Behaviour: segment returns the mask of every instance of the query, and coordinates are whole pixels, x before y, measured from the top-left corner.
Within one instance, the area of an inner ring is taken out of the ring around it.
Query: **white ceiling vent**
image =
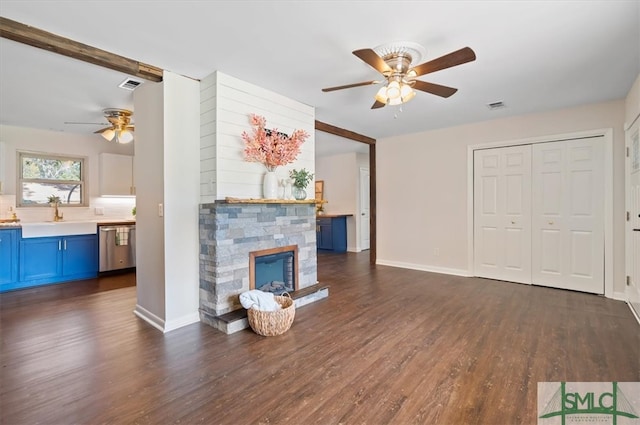
[[[491,109],[489,110],[494,110],[499,109],[506,108],[506,106],[503,101],[495,101],[497,102],[493,102],[486,104],[487,108]]]
[[[143,81],[137,80],[130,77],[129,77],[123,81],[119,86],[121,88],[132,91],[136,89],[139,85],[143,84]]]

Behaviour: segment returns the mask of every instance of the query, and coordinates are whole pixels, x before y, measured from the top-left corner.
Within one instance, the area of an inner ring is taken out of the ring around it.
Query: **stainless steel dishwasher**
[[[102,272],[136,267],[135,234],[135,225],[110,225],[106,226],[99,226],[99,271]]]

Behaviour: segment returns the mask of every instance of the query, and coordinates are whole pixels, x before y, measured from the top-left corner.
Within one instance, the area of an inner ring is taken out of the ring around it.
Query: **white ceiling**
[[[640,70],[640,0],[578,1],[272,1],[20,1],[1,0],[0,15],[101,49],[200,80],[216,70],[316,107],[316,119],[377,139],[391,136],[577,105],[625,98]],[[108,107],[132,108],[132,93],[116,87],[128,76],[1,38],[0,43],[0,119],[2,124],[88,133],[101,128],[95,125],[69,125],[64,122],[104,123],[101,110]],[[448,100],[421,92],[400,111],[396,106],[370,110],[378,85],[325,93],[320,88],[378,79],[380,75],[350,52],[400,40],[420,43],[428,52],[422,63],[469,45],[476,53],[478,60],[418,78],[460,89]],[[502,100],[508,107],[491,112],[485,104]],[[325,136],[316,139],[320,151],[322,143],[335,144],[337,138]]]

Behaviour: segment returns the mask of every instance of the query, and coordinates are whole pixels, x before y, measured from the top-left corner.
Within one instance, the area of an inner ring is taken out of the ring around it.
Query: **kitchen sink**
[[[55,236],[79,235],[86,234],[96,234],[97,230],[97,223],[92,221],[64,221],[58,222],[50,221],[48,222],[43,222],[21,223],[22,231],[22,238],[29,238]]]

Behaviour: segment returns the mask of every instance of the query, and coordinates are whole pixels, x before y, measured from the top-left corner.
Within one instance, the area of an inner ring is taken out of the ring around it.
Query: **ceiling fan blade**
[[[345,85],[327,88],[323,88],[322,90],[323,92],[327,92],[350,88],[368,85],[375,84],[379,83],[379,81],[365,81],[367,82],[363,82]]]
[[[106,127],[108,128],[101,129],[94,132],[94,134],[101,134],[107,131],[108,130],[113,129],[113,127]]]
[[[380,102],[376,100],[372,106],[371,109],[376,109],[381,108],[385,106],[385,103]]]
[[[418,65],[412,69],[416,73],[416,77],[437,71],[455,66],[475,60],[476,58],[474,51],[470,47],[466,47],[422,64]]]
[[[378,71],[383,74],[390,73],[393,71],[387,64],[374,50],[370,49],[362,49],[351,52],[358,57],[366,63]]]
[[[69,125],[99,125],[106,126],[111,124],[103,123],[98,123],[80,122],[64,122],[64,124]]]
[[[415,89],[433,94],[442,97],[447,98],[456,93],[458,89],[427,82],[416,80],[413,88]]]

